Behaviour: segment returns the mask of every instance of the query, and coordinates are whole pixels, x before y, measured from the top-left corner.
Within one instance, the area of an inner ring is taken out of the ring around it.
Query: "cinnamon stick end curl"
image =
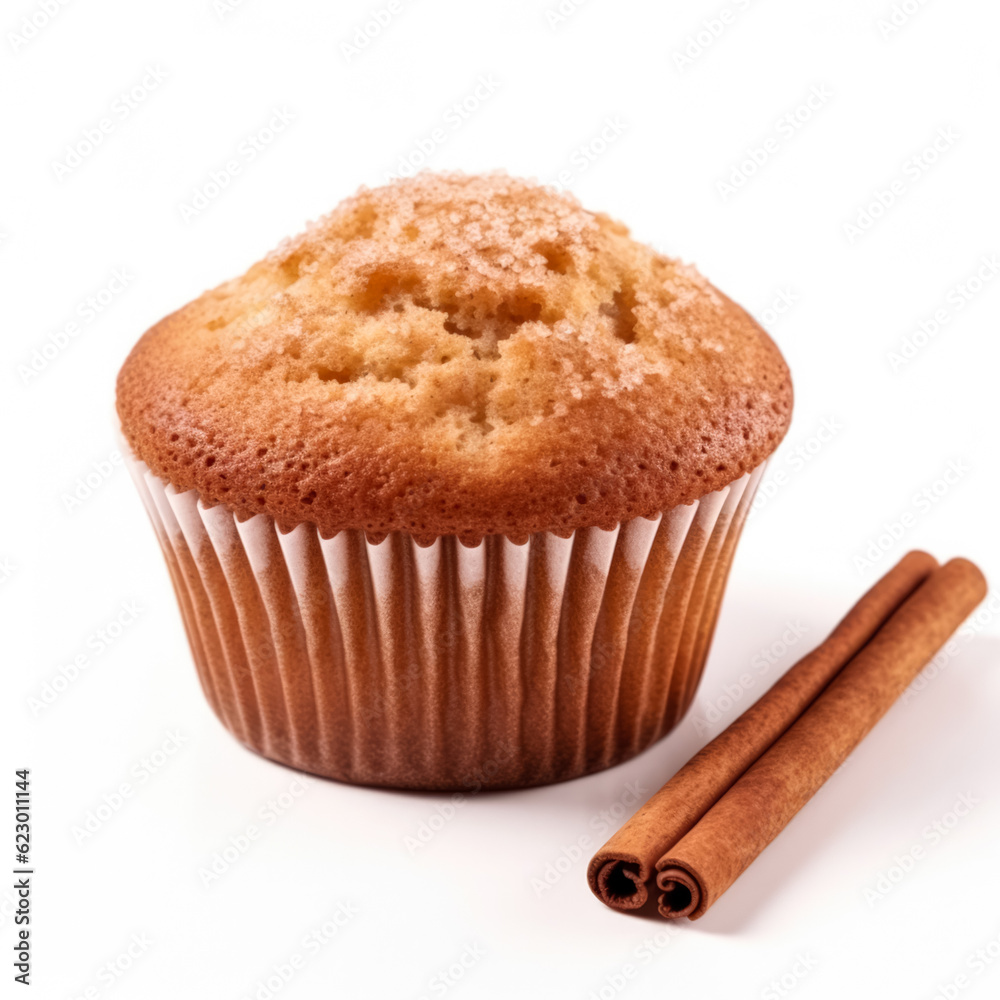
[[[647,882],[652,874],[646,865],[642,864],[638,858],[630,855],[611,855],[600,853],[591,860],[588,872],[588,881],[593,892],[603,902],[614,909],[625,910],[639,910],[648,900]]]
[[[678,867],[668,867],[658,873],[656,881],[657,885],[662,891],[658,901],[659,914],[669,919],[688,917],[695,919],[701,915],[702,891],[697,879],[686,869]]]

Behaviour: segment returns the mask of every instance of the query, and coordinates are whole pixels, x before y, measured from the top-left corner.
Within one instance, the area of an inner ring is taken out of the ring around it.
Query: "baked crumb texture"
[[[425,174],[378,189],[363,189],[239,277],[206,293],[148,330],[132,351],[118,378],[118,409],[126,438],[137,457],[179,490],[196,489],[207,505],[224,504],[242,518],[264,511],[285,531],[304,521],[316,524],[326,538],[343,529],[361,529],[375,539],[398,529],[425,541],[452,533],[468,543],[493,533],[521,540],[537,530],[562,534],[660,512],[717,490],[760,465],[782,439],[791,416],[792,392],[788,369],[775,345],[756,322],[691,268],[631,239],[624,225],[582,208],[572,196],[504,175]]]

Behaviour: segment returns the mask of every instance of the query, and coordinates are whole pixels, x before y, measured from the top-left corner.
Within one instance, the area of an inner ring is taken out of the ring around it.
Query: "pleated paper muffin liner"
[[[392,533],[376,544],[354,529],[326,539],[309,523],[283,534],[264,513],[241,522],[222,506],[206,507],[194,491],[178,492],[130,455],[127,460],[165,555],[203,689],[218,718],[242,743],[266,757],[306,771],[353,783],[430,790],[471,790],[539,785],[591,773],[630,758],[667,733],[687,711],[701,677],[735,548],[764,465],[719,491],[650,519],[639,516],[612,529],[586,528],[564,538],[552,533],[534,533],[524,545],[493,535],[471,548],[446,535],[423,547],[405,533]]]

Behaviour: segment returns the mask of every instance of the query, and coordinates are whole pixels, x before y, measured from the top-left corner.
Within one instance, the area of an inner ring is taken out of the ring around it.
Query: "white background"
[[[999,601],[883,722],[845,766],[702,921],[672,925],[607,911],[586,889],[585,860],[622,818],[630,782],[650,793],[712,733],[827,632],[854,599],[909,547],[972,556],[999,583],[996,456],[999,280],[958,291],[999,248],[997,7],[986,0],[908,2],[891,29],[892,2],[734,1],[700,50],[690,39],[723,5],[587,0],[559,24],[545,15],[559,0],[408,0],[362,52],[343,49],[379,2],[245,0],[220,13],[209,0],[69,2],[26,43],[23,20],[41,7],[14,0],[0,14],[3,154],[0,158],[0,423],[5,437],[0,516],[4,802],[11,802],[14,766],[33,769],[34,995],[47,998],[407,997],[695,997],[995,997],[1000,989]],[[105,465],[114,450],[113,379],[132,342],[164,314],[248,265],[362,184],[377,185],[439,127],[429,165],[564,179],[587,206],[608,211],[663,251],[689,260],[772,329],[792,368],[797,396],[794,426],[769,469],[770,493],[748,525],[697,704],[675,733],[640,757],[608,772],[551,788],[469,797],[447,822],[435,819],[448,797],[375,791],[316,780],[271,824],[260,814],[297,776],[242,749],[212,716],[199,690],[166,572],[127,473]],[[253,823],[262,834],[227,872],[206,887],[198,872]],[[133,792],[92,835],[74,834],[124,781]],[[181,213],[231,159],[241,168],[198,214]],[[48,706],[30,707],[78,654],[90,663]],[[57,167],[103,117],[112,121],[99,146],[68,170]],[[295,119],[250,159],[246,144],[279,109]],[[303,944],[342,904],[355,915],[322,948]],[[858,234],[844,228],[896,181],[895,201]],[[91,322],[82,314],[118,268],[129,280]],[[118,95],[140,85],[151,67],[167,77],[123,116]],[[141,610],[108,648],[96,637],[129,601]],[[23,367],[74,320],[77,334],[28,376]],[[733,193],[722,188],[753,147],[768,154]],[[11,976],[11,890],[2,889],[4,980]],[[482,952],[458,981],[433,980],[470,947]],[[175,732],[183,742],[150,776],[143,762]],[[481,106],[464,119],[448,111],[484,78]],[[294,977],[269,993],[258,985],[300,954]],[[798,128],[778,123],[816,93]],[[407,845],[429,822],[440,829],[416,851]],[[944,318],[932,339],[919,330],[940,309]],[[80,503],[73,496],[88,474],[97,487]],[[952,810],[963,794],[976,803],[961,819]],[[920,342],[900,366],[890,356]]]

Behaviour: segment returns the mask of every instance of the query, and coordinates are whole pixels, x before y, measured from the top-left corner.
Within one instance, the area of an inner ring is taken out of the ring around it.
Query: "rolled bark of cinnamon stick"
[[[593,892],[609,906],[626,911],[644,906],[657,861],[681,840],[735,782],[796,721],[838,672],[866,645],[885,622],[939,565],[929,554],[913,550],[863,596],[822,644],[789,669],[761,698],[674,775],[595,855],[588,868],[588,881]]]
[[[980,570],[968,560],[955,558],[929,576],[777,742],[763,754],[678,843],[657,862],[660,913],[667,918],[702,916],[809,800],[892,705],[942,645],[987,594],[987,584]]]

